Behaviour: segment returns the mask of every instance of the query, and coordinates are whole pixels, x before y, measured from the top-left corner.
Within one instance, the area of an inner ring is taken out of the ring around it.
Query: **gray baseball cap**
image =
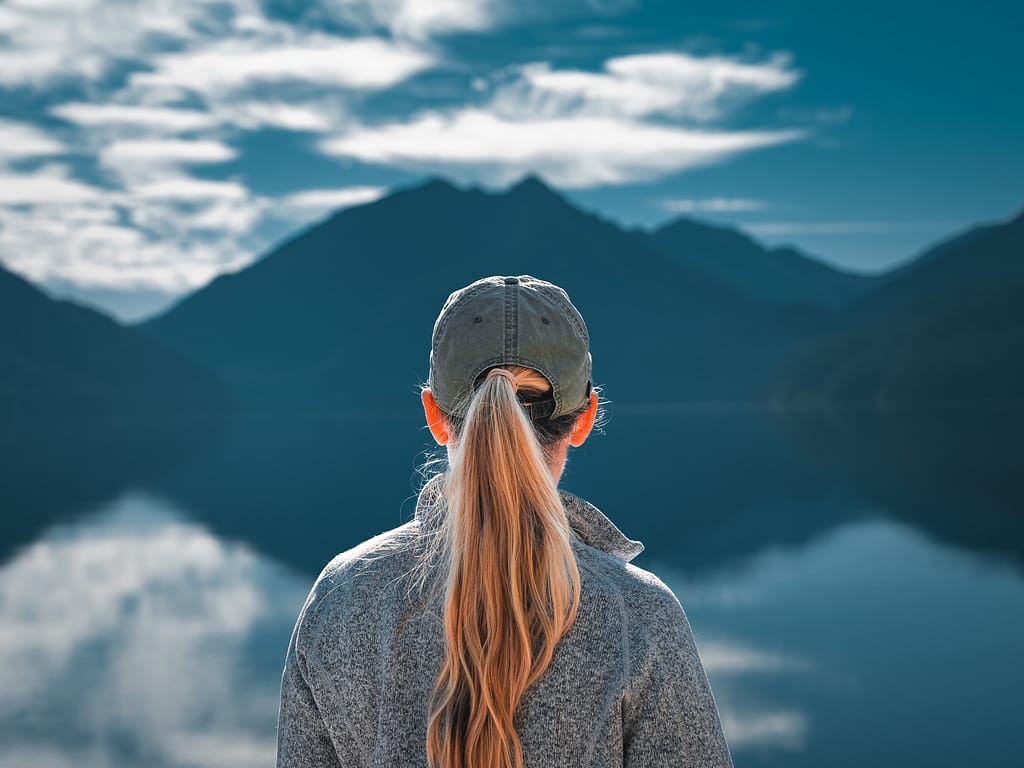
[[[428,384],[436,401],[445,413],[464,416],[480,374],[496,366],[515,364],[538,370],[552,385],[551,398],[527,404],[532,418],[556,417],[575,411],[587,401],[592,387],[589,336],[584,320],[563,289],[551,283],[529,275],[486,277],[452,293],[443,306],[433,328]]]

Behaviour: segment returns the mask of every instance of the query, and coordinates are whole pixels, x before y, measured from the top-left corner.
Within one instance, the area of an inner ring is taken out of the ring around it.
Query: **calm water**
[[[605,429],[573,457],[563,484],[598,504],[626,533],[648,544],[635,563],[655,571],[676,591],[689,615],[738,766],[1023,765],[1024,613],[1019,478],[1015,457],[991,446],[986,459],[957,460],[965,445],[936,452],[934,435],[903,435],[928,442],[927,464],[918,452],[862,450],[858,441],[797,438],[750,414],[645,412],[621,408]],[[411,516],[411,470],[424,434],[396,425],[390,451],[360,442],[359,460],[352,460],[358,423],[317,420],[239,426],[219,445],[164,473],[124,473],[69,458],[60,466],[20,459],[23,472],[3,476],[4,525],[0,569],[0,766],[272,766],[279,676],[293,620],[318,569],[331,554]],[[964,468],[953,483],[949,466]]]

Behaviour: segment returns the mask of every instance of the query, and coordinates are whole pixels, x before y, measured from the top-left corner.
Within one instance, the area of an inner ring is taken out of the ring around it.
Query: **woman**
[[[592,385],[588,333],[582,317],[561,288],[527,275],[483,278],[450,295],[434,325],[428,385],[421,391],[426,420],[434,439],[448,450],[448,470],[431,478],[420,492],[414,519],[338,555],[319,576],[295,625],[283,674],[278,739],[278,766],[518,768],[525,766],[732,766],[717,708],[684,611],[672,591],[654,575],[629,563],[644,547],[626,536],[591,503],[557,488],[569,446],[581,446],[593,428],[599,401]]]

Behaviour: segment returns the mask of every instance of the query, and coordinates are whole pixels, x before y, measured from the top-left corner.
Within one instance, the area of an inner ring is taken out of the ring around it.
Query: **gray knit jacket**
[[[686,616],[677,597],[657,576],[628,562],[643,550],[643,543],[627,538],[597,507],[566,491],[559,491],[573,531],[572,545],[583,585],[577,619],[556,648],[551,666],[524,695],[514,720],[522,745],[524,768],[642,766],[731,768],[732,762],[715,702]],[[435,476],[421,491],[413,519],[336,556],[316,580],[292,633],[282,679],[278,732],[277,767],[428,768],[425,748],[429,694],[441,665],[444,648],[440,598],[420,599],[403,584],[428,530],[436,531],[444,511],[439,492],[441,476]]]

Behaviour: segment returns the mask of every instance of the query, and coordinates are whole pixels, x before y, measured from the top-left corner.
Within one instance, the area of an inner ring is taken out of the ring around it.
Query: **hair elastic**
[[[513,391],[517,393],[518,387],[518,382],[514,374],[505,368],[497,367],[492,369],[487,373],[487,378],[490,378],[494,376],[501,376],[507,378],[511,383]]]

